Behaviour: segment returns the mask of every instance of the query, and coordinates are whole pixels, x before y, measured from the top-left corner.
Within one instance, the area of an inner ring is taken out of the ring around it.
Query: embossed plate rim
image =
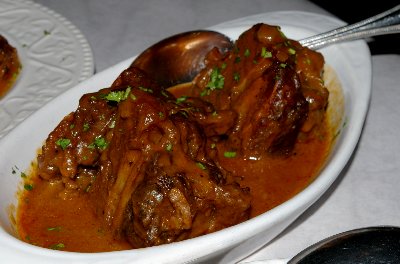
[[[3,7],[0,11],[0,34],[6,37],[10,44],[16,48],[22,64],[22,69],[15,84],[5,96],[0,101],[0,140],[16,126],[34,112],[49,101],[61,93],[93,75],[94,71],[94,63],[92,50],[88,42],[85,37],[78,28],[67,19],[58,13],[42,5],[29,0],[0,0],[0,5]],[[30,47],[25,44],[30,41],[36,46],[43,47],[43,51],[57,53],[59,47],[51,45],[58,36],[59,41],[64,41],[58,33],[66,34],[71,44],[66,44],[66,49],[69,53],[67,59],[74,53],[76,54],[75,60],[67,61],[58,61],[57,56],[45,56],[46,53],[35,54],[35,56],[30,56],[29,51]],[[45,36],[48,32],[42,32],[43,36],[33,35],[34,28],[39,26],[33,24],[31,28],[24,27],[23,23],[27,18],[23,17],[18,21],[13,14],[20,14],[28,9],[30,18],[35,18],[40,23],[39,27],[47,23],[46,21],[53,23],[52,31],[56,34]],[[40,70],[38,65],[50,71],[59,72],[63,72],[64,76],[69,78],[63,84],[51,74],[47,76],[43,74],[40,78],[43,83],[48,83],[48,85],[39,85],[34,71]],[[38,92],[36,97],[34,92]],[[51,91],[55,86],[55,90]]]

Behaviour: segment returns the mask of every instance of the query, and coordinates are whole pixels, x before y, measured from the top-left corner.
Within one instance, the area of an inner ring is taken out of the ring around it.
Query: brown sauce
[[[252,205],[251,217],[254,217],[267,211],[286,201],[291,198],[302,190],[314,180],[325,160],[331,146],[331,142],[328,130],[325,130],[321,137],[305,143],[298,142],[294,151],[294,155],[285,158],[281,157],[264,157],[260,160],[253,161],[249,160],[244,161],[239,158],[229,159],[222,159],[223,165],[233,172],[238,175],[243,175],[243,179],[241,185],[249,187],[253,198]]]
[[[113,238],[112,234],[105,232],[88,203],[86,195],[77,195],[72,197],[64,198],[59,194],[63,189],[62,185],[52,184],[37,177],[32,177],[32,181],[28,182],[34,187],[29,191],[25,191],[23,196],[20,198],[18,214],[18,230],[20,238],[26,242],[42,247],[77,252],[96,252],[113,251],[125,249],[129,249],[130,245],[122,241],[118,241]]]
[[[109,232],[105,232],[100,221],[96,217],[84,194],[66,198],[61,197],[62,186],[50,183],[32,175],[29,183],[33,186],[32,190],[24,192],[20,199],[17,226],[20,238],[29,243],[43,247],[76,252],[100,252],[130,249],[131,247],[126,241],[116,240]],[[325,160],[331,144],[330,130],[326,125],[322,130],[320,136],[308,142],[297,142],[293,156],[285,157],[265,157],[260,160],[244,160],[239,157],[231,158],[220,158],[223,166],[236,175],[243,175],[240,185],[249,187],[253,198],[251,217],[254,217],[273,208],[289,199],[306,187],[315,177]]]

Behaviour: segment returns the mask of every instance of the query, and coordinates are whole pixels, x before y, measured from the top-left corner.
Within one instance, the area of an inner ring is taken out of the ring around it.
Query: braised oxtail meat
[[[103,242],[108,249],[141,248],[169,243],[208,234],[239,223],[260,214],[289,199],[312,180],[327,155],[331,141],[321,139],[331,137],[328,121],[325,117],[329,94],[323,82],[324,59],[320,53],[311,50],[284,36],[279,27],[257,23],[239,37],[230,52],[222,53],[214,47],[206,56],[205,67],[190,83],[165,89],[143,70],[132,65],[123,71],[109,87],[81,96],[77,109],[66,116],[49,135],[37,159],[37,185],[27,197],[34,196],[37,190],[43,190],[44,197],[53,197],[55,202],[38,195],[45,205],[51,205],[58,218],[64,218],[64,205],[70,216],[75,214],[75,203],[86,206],[85,213],[96,221],[87,232],[86,241],[74,246],[80,250],[81,244]],[[24,238],[40,228],[32,243],[48,244],[49,231],[42,231],[43,223],[26,216]],[[24,203],[26,212],[39,211],[38,203]],[[77,218],[71,224],[64,219],[62,231],[74,229]],[[52,237],[52,242],[60,242],[57,237]],[[70,202],[67,208],[65,200]]]
[[[188,111],[188,102],[183,106],[166,91],[161,89],[151,81],[139,70],[132,67],[122,73],[111,87],[82,97],[77,110],[65,117],[48,138],[39,157],[39,175],[44,179],[63,182],[68,190],[86,193],[99,217],[103,218],[106,226],[118,237],[126,238],[134,247],[144,247],[177,241],[216,231],[241,222],[249,218],[250,208],[250,195],[248,189],[240,187],[233,177],[210,158],[207,151],[207,140],[200,126],[190,113],[201,111],[204,107],[197,109],[194,103]]]
[[[115,232],[126,236],[134,247],[143,247],[168,243],[212,232],[248,219],[250,206],[250,198],[248,190],[241,188],[226,171],[216,165],[208,156],[206,150],[207,140],[197,122],[188,115],[175,100],[171,100],[168,94],[157,89],[133,85],[136,68],[130,68],[121,74],[115,85],[132,87],[129,98],[120,103],[112,139],[109,146],[103,154],[101,163],[105,169],[108,163],[110,168],[102,171],[93,187],[93,193],[102,192],[106,193],[105,217]],[[102,184],[110,181],[114,184]],[[105,190],[103,186],[111,186]]]
[[[246,156],[259,156],[265,153],[279,153],[288,154],[292,149],[300,132],[309,132],[314,125],[321,123],[328,100],[328,90],[324,87],[322,78],[324,61],[323,56],[317,52],[301,46],[299,43],[284,36],[279,27],[262,24],[256,24],[239,37],[231,51],[225,55],[220,54],[217,49],[210,52],[206,60],[207,66],[194,80],[190,95],[200,98],[212,104],[216,110],[216,116],[221,111],[233,111],[236,118],[231,127],[226,129],[228,138],[226,145],[241,152]]]
[[[49,135],[45,143],[42,148],[41,154],[38,155],[38,176],[44,179],[55,181],[59,180],[63,182],[66,188],[71,190],[84,189],[88,188],[93,180],[98,168],[98,161],[102,151],[106,148],[106,144],[111,136],[110,131],[114,125],[117,108],[108,101],[106,97],[107,94],[112,94],[112,90],[109,88],[94,93],[86,94],[81,97],[77,110],[66,116]]]

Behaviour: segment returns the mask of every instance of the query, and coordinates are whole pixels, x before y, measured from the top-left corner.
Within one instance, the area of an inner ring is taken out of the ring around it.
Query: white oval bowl
[[[221,263],[229,263],[239,260],[269,242],[280,233],[320,197],[332,184],[350,159],[360,137],[367,112],[371,93],[371,57],[368,47],[364,41],[355,41],[327,47],[321,50],[328,65],[332,67],[337,74],[343,90],[346,125],[342,128],[335,146],[325,165],[318,176],[309,186],[289,200],[267,212],[247,221],[214,233],[183,241],[159,246],[140,249],[100,253],[79,253],[58,251],[42,248],[23,242],[17,238],[10,220],[10,205],[18,206],[16,192],[21,186],[21,180],[18,172],[13,174],[13,169],[24,171],[29,169],[31,161],[35,160],[37,151],[48,135],[64,116],[77,108],[79,99],[84,93],[93,92],[110,85],[113,81],[134,59],[130,58],[94,76],[62,94],[33,114],[0,141],[0,255],[3,263],[25,263],[36,264],[55,263],[59,264],[96,263],[116,264],[121,263],[183,263],[209,260],[218,256]],[[243,18],[218,25],[210,28],[226,34],[233,39],[256,23],[262,22],[281,26],[282,30],[289,38],[298,39],[343,25],[342,21],[329,17],[312,13],[293,11],[266,13]]]

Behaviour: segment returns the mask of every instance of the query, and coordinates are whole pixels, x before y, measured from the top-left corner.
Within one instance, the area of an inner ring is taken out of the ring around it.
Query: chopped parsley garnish
[[[91,143],[88,147],[92,149],[94,149],[96,147],[99,149],[103,150],[107,148],[108,144],[106,140],[102,137],[99,137],[95,139],[93,143]]]
[[[296,52],[296,50],[292,48],[289,48],[288,50],[289,54],[294,55]]]
[[[62,243],[56,243],[58,244],[51,245],[50,248],[55,250],[59,250],[65,248],[65,245]]]
[[[236,157],[236,152],[234,151],[225,151],[224,153],[224,157],[228,158],[232,158]]]
[[[164,118],[164,113],[163,112],[159,112],[158,114],[160,118]]]
[[[88,123],[84,123],[83,127],[83,131],[85,132],[89,130],[90,129],[90,125]]]
[[[13,166],[15,167],[12,167],[12,174],[16,174],[19,169],[17,166]],[[27,178],[27,177],[26,173],[22,172],[20,172],[20,177],[23,178]]]
[[[287,65],[288,64],[282,63],[280,65],[281,68],[285,68]]]
[[[237,83],[240,79],[240,74],[238,73],[234,73],[233,76],[234,79]]]
[[[33,189],[33,185],[31,184],[26,184],[28,183],[24,184],[24,189],[28,191],[34,190]]]
[[[172,144],[170,143],[168,143],[165,149],[169,152],[172,151]]]
[[[61,138],[56,141],[56,145],[60,146],[64,151],[68,146],[69,146],[71,142],[70,139],[66,138]]]
[[[261,57],[264,58],[270,58],[272,57],[272,53],[269,51],[264,47],[262,47],[261,53]]]
[[[163,90],[161,90],[161,94],[165,97],[167,98],[170,96]]]
[[[241,59],[240,57],[236,57],[234,61],[234,63],[238,63],[242,60]]]
[[[153,93],[153,90],[152,89],[140,86],[137,88],[145,92],[149,93]]]
[[[178,104],[183,102],[187,100],[185,99],[189,98],[186,96],[182,96],[176,99],[176,103],[178,103]]]
[[[49,231],[60,231],[61,229],[61,227],[59,226],[55,226],[57,227],[50,227],[46,229]]]
[[[210,80],[207,85],[205,90],[200,94],[201,96],[208,95],[209,95],[210,91],[212,91],[218,89],[223,89],[225,77],[221,74],[220,69],[216,67],[216,68],[213,69],[210,76]]]
[[[250,50],[248,49],[246,49],[244,53],[245,58],[246,57],[249,57],[250,55]]]
[[[112,91],[103,98],[107,100],[108,101],[113,101],[119,103],[119,102],[127,99],[129,94],[131,90],[131,88],[132,87],[128,86],[125,91]]]
[[[281,36],[282,37],[286,39],[287,38],[283,32],[281,31],[280,26],[278,29]]]
[[[196,164],[200,169],[205,170],[206,170],[206,166],[202,163],[201,162],[197,162]]]

